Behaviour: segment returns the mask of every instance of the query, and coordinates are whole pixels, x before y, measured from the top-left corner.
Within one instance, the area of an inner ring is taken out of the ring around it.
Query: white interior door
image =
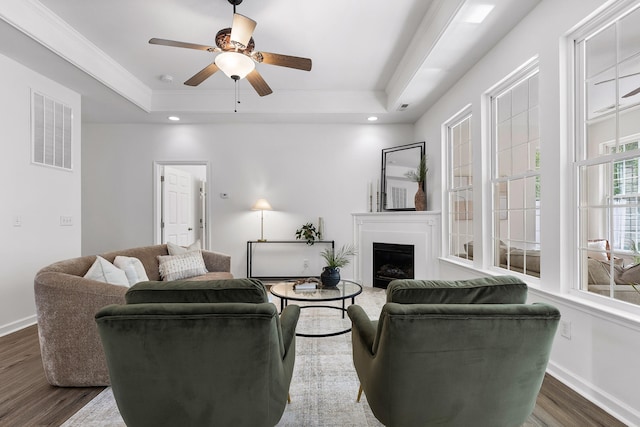
[[[191,211],[193,204],[193,179],[190,173],[168,166],[164,166],[162,204],[162,239],[163,243],[170,242],[180,245],[186,246],[190,244],[194,241],[194,224],[192,224],[192,217]]]
[[[206,210],[206,181],[200,179],[199,184],[199,190],[200,196],[198,201],[199,209],[199,216],[198,220],[200,225],[200,231],[199,238],[201,239],[202,247],[208,247],[207,234],[207,229],[208,225],[206,222],[207,213]]]

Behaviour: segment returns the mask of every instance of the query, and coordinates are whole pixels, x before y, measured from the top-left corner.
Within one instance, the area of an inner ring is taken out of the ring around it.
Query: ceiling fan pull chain
[[[235,91],[234,89],[235,95],[235,99],[234,112],[237,112],[237,104],[240,104],[239,95],[239,89],[238,84],[239,80],[237,79],[235,79]]]

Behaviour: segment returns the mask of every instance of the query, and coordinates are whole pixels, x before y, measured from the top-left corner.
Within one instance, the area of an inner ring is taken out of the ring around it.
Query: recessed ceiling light
[[[180,119],[180,117],[174,116],[170,116],[167,118],[171,121],[179,121]]]
[[[492,10],[493,10],[495,6],[490,4],[478,4],[474,5],[469,5],[463,18],[464,22],[476,24],[482,23]]]
[[[379,120],[377,119],[379,118],[375,116],[371,116],[366,119],[371,122]]]

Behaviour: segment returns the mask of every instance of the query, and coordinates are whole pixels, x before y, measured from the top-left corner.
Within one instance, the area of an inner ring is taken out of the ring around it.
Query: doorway
[[[185,246],[187,246],[200,239],[202,249],[208,249],[209,238],[208,197],[208,162],[154,162],[154,225],[155,243],[158,244],[170,242]]]

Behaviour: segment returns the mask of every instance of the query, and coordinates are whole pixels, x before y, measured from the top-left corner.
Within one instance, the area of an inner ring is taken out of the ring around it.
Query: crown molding
[[[421,76],[420,72],[423,64],[440,39],[452,19],[465,2],[465,0],[434,0],[420,24],[416,32],[385,89],[388,98],[387,109],[394,112],[401,104],[405,102],[402,98],[413,81],[417,79],[428,79],[433,76]]]
[[[237,107],[245,113],[264,112],[268,106],[268,112],[275,114],[298,114],[302,111],[313,114],[386,114],[386,94],[381,91],[374,92],[368,91],[308,91],[280,90],[262,99],[252,90],[241,90],[240,98],[241,104]],[[207,113],[225,113],[233,110],[235,99],[234,90],[181,90],[161,91],[155,90],[153,94],[151,106],[151,110],[157,112],[161,111]]]
[[[152,99],[152,90],[129,72],[112,58],[83,36],[63,20],[39,2],[35,0],[1,0],[0,5],[0,18],[56,54],[142,109],[149,113]]]

